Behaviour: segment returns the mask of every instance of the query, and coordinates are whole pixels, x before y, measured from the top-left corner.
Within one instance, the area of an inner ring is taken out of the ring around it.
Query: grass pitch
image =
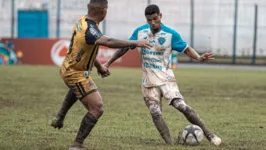
[[[87,139],[84,145],[90,150],[192,150],[261,150],[266,149],[266,71],[255,71],[207,69],[180,69],[175,72],[180,89],[187,103],[193,107],[209,127],[218,135],[223,139],[223,145],[216,147],[212,145],[205,139],[201,142],[200,146],[190,147],[179,145],[168,146],[164,144],[153,124],[148,110],[143,102],[140,88],[141,78],[141,73],[140,69],[111,68],[112,75],[106,79],[102,79],[94,73],[92,76],[99,88],[104,100],[105,108],[105,113]],[[80,124],[81,120],[86,112],[80,102],[76,103],[68,114],[64,123],[64,128],[57,130],[49,126],[49,122],[55,115],[60,107],[67,89],[60,78],[58,68],[45,66],[20,66],[4,67],[0,66],[0,150],[66,150],[72,143]],[[163,104],[163,115],[171,131],[171,135],[175,140],[179,131],[189,124],[186,120],[183,115],[171,107],[164,101]]]

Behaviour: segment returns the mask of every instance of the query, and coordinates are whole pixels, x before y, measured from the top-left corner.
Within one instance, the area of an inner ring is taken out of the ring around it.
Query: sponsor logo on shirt
[[[100,35],[94,27],[91,27],[89,30],[91,34],[97,38],[101,37],[100,36]]]
[[[143,63],[144,67],[144,68],[148,68],[155,69],[162,70],[163,67],[159,65],[152,64],[150,63],[145,62]]]
[[[162,63],[162,60],[154,59],[156,58],[143,57],[143,60],[153,62],[157,62]]]
[[[160,56],[164,55],[164,52],[161,52],[151,51],[144,48],[141,48],[141,54],[143,55],[147,55]]]

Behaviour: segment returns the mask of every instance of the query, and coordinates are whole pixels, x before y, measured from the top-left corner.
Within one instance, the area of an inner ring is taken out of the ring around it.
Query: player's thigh
[[[69,89],[65,97],[65,99],[77,100],[78,99],[72,89],[69,88]]]
[[[97,91],[96,91],[92,93],[87,95],[82,99],[81,100],[81,101],[86,108],[90,111],[91,110],[99,111],[103,111],[103,103],[102,98],[99,92]]]
[[[167,82],[169,83],[164,84],[166,85],[160,86],[160,89],[164,98],[168,101],[168,104],[171,104],[172,100],[175,99],[182,99],[182,100],[184,99],[182,95],[179,90],[178,86],[176,82]]]
[[[101,117],[104,112],[103,106],[103,102],[100,94],[98,91],[96,91],[92,93],[87,95],[83,98],[82,97],[81,101],[83,104],[87,109],[90,114],[97,118],[97,119]]]
[[[143,86],[141,87],[143,96],[145,103],[148,108],[150,107],[150,105],[156,104],[160,106],[161,106],[161,102],[162,94],[159,88],[157,87],[150,87],[148,88]]]
[[[83,104],[88,110],[91,114],[98,118],[99,117],[102,115],[103,111],[103,103],[102,98],[99,92],[98,92],[96,84],[94,82],[91,77],[86,77],[86,75],[84,76],[80,75],[75,78],[72,77],[73,80],[68,81],[67,83],[70,89],[74,92],[76,96]]]

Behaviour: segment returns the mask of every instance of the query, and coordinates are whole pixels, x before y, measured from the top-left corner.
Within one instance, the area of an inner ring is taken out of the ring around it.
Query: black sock
[[[69,91],[65,97],[64,101],[58,113],[57,114],[57,118],[61,121],[63,121],[66,115],[69,110],[77,100],[77,99],[74,93],[70,90]]]
[[[75,143],[78,143],[83,144],[84,141],[91,131],[97,122],[97,120],[94,116],[89,113],[87,113],[84,117],[82,121],[78,132],[75,140]]]
[[[155,115],[157,116],[152,116],[153,121],[155,125],[161,136],[167,144],[172,144],[172,142],[169,129],[161,115]]]
[[[186,117],[188,121],[189,121],[193,124],[197,125],[197,126],[201,127],[202,131],[203,130],[205,136],[209,141],[210,139],[210,135],[211,137],[212,133],[206,125],[205,126],[203,122],[200,118],[192,108],[188,107],[187,107],[186,111],[183,112],[183,113]]]

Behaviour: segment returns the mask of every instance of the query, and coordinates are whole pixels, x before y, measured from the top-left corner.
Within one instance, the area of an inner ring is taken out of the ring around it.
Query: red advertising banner
[[[19,51],[24,56],[20,58],[20,59],[23,64],[38,65],[56,65],[60,66],[63,60],[69,46],[70,42],[69,40],[61,39],[3,39],[2,41],[11,43],[14,45],[12,45],[15,51]],[[130,50],[129,52],[115,62],[114,62],[112,66],[131,67],[139,67],[140,65],[140,58],[139,51],[137,50]],[[100,47],[97,58],[101,63],[104,63],[112,57],[116,50],[111,48],[105,47]]]

